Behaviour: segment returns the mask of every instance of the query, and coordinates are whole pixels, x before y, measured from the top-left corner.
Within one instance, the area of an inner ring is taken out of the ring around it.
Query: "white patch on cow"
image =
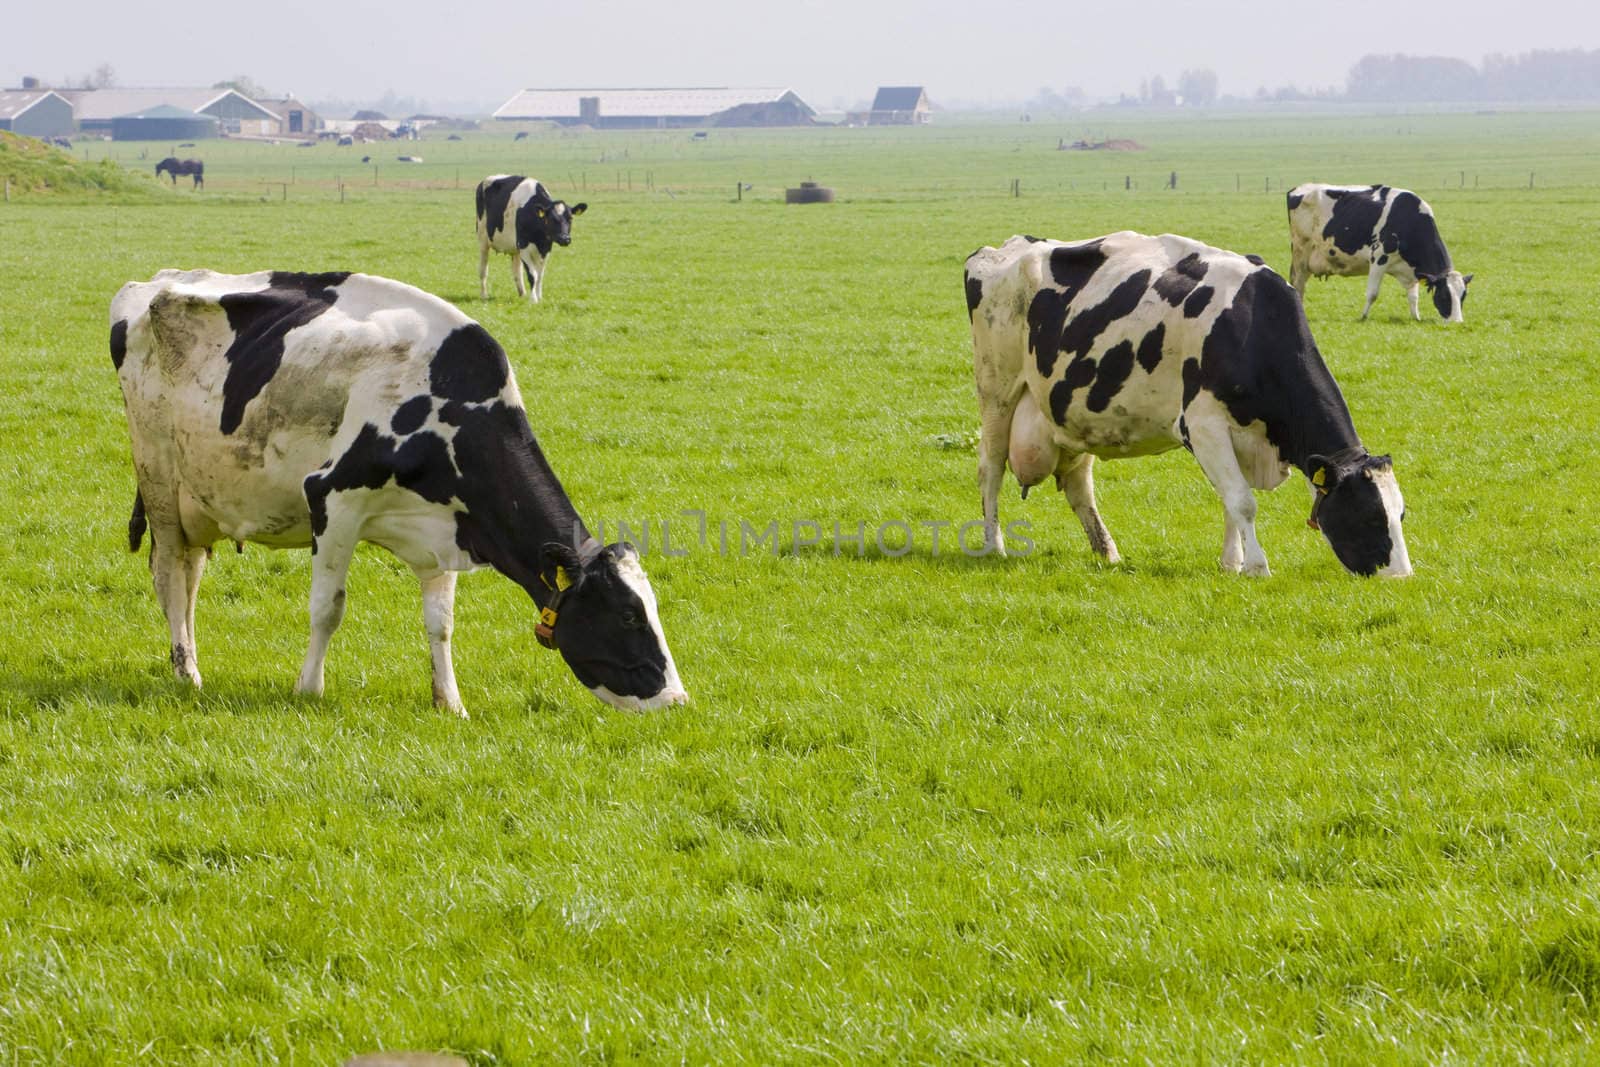
[[[1291,466],[1283,460],[1277,448],[1267,437],[1264,425],[1258,421],[1247,427],[1231,426],[1231,436],[1235,455],[1244,478],[1253,489],[1273,490],[1291,474]]]
[[[1379,575],[1387,577],[1409,577],[1413,572],[1403,531],[1404,501],[1392,468],[1369,469],[1365,472],[1378,488],[1388,520],[1389,533],[1392,547],[1389,562],[1377,571]]]
[[[601,700],[622,710],[647,711],[687,702],[688,695],[682,684],[660,622],[656,597],[636,554],[629,552],[620,555],[616,563],[619,575],[644,605],[648,622],[666,664],[663,685],[659,693],[643,698],[616,694],[604,686],[592,687],[591,691]]]

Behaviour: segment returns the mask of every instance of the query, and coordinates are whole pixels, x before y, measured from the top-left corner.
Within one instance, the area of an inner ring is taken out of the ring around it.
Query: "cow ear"
[[[1428,274],[1423,274],[1419,273],[1417,276],[1419,281],[1421,281],[1430,292],[1434,289],[1437,282],[1436,276]]]
[[[1463,286],[1470,284],[1473,279],[1474,275],[1469,273],[1470,274],[1463,275]]]
[[[543,547],[543,556],[546,569],[558,567],[576,571],[580,566],[580,553],[568,543],[556,541],[546,543]]]
[[[1369,456],[1364,466],[1369,469],[1382,470],[1392,469],[1392,457],[1387,454],[1382,455]]]
[[[586,202],[580,202],[570,208],[570,214],[574,216],[583,214],[587,208]]]
[[[1323,493],[1330,492],[1340,479],[1340,470],[1327,457],[1317,454],[1308,456],[1306,467],[1307,476],[1314,488]]]

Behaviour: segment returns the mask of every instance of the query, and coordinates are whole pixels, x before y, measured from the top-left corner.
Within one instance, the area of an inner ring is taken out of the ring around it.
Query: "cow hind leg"
[[[170,643],[170,660],[176,677],[190,682],[198,689],[203,685],[198,666],[193,630],[194,601],[204,560],[204,549],[191,548],[184,543],[181,530],[177,525],[158,522],[150,533],[152,541],[150,562],[156,595],[168,623]]]
[[[1218,404],[1203,395],[1185,412],[1192,452],[1222,501],[1225,515],[1225,526],[1220,565],[1226,571],[1254,576],[1268,576],[1270,572],[1267,559],[1256,538],[1255,525],[1257,506],[1254,494],[1240,467],[1228,426]]]
[[[515,288],[519,297],[526,295],[527,291],[524,286],[524,266],[519,254],[512,257],[512,271]]]
[[[349,566],[358,540],[359,518],[338,504],[338,494],[330,494],[325,500],[328,520],[323,532],[314,538],[309,608],[310,636],[307,653],[295,687],[297,693],[320,697],[324,690],[324,666],[331,639],[342,621],[346,605],[346,583]]]
[[[478,269],[480,284],[480,299],[487,299],[487,278],[489,254],[490,250],[487,243],[480,243],[480,260]]]
[[[982,507],[985,551],[1005,556],[1005,545],[998,518],[998,498],[1006,467],[1010,444],[1011,424],[1015,410],[1015,402],[1009,405],[985,399],[982,403],[979,448],[978,477]]]
[[[1120,562],[1120,554],[1097,509],[1094,497],[1093,471],[1094,455],[1085,453],[1073,458],[1062,465],[1056,473],[1057,483],[1083,527],[1093,551],[1110,563]]]
[[[1373,268],[1369,271],[1366,288],[1365,303],[1361,317],[1362,321],[1367,319],[1369,313],[1378,296],[1381,282],[1385,272],[1382,268],[1374,264]]]
[[[425,628],[429,639],[432,662],[432,680],[433,700],[436,707],[446,708],[463,718],[468,716],[462,703],[454,674],[450,643],[453,629],[453,606],[457,577],[455,572],[446,571],[433,577],[423,577],[419,572]]]
[[[1292,250],[1291,255],[1291,265],[1290,282],[1292,286],[1303,298],[1310,273],[1308,262]]]

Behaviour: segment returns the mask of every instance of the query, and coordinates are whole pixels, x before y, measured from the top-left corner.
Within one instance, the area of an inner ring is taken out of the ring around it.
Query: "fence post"
[[[1131,175],[1125,175],[1125,190],[1131,190]]]
[[[378,166],[374,164],[374,186],[378,186]]]

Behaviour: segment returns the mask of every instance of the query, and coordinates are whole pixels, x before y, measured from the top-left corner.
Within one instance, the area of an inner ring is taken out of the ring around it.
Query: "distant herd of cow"
[[[420,582],[436,704],[465,715],[450,655],[456,574],[487,564],[523,587],[540,610],[535,632],[603,702],[642,711],[687,701],[638,552],[626,543],[601,545],[588,531],[534,439],[506,353],[481,326],[446,301],[397,281],[353,273],[165,271],[122,287],[111,303],[110,349],[125,400],[138,487],[128,533],[134,551],[148,530],[154,586],[168,624],[174,673],[199,687],[194,617],[199,582],[214,541],[311,548],[310,641],[295,691],[320,696],[328,645],[344,614],[347,569],[359,541],[381,545],[407,564]],[[1311,334],[1300,299],[1309,276],[1367,274],[1366,318],[1385,273],[1405,284],[1414,318],[1422,285],[1443,319],[1459,323],[1470,277],[1455,271],[1427,203],[1404,189],[1303,184],[1287,194],[1293,262],[1288,283],[1255,256],[1242,256],[1175,235],[1148,236],[1126,231],[1074,243],[1019,236],[966,258],[965,283],[981,421],[978,465],[986,546],[1003,555],[997,497],[1007,467],[1026,491],[1052,475],[1100,556],[1115,562],[1120,555],[1094,504],[1093,460],[1147,455],[1182,446],[1191,451],[1224,503],[1222,568],[1265,576],[1269,565],[1254,532],[1255,489],[1276,488],[1298,467],[1312,490],[1310,519],[1345,567],[1360,575],[1408,576],[1412,571],[1401,527],[1405,509],[1389,457],[1369,454]],[[540,301],[547,259],[588,205],[566,205],[533,178],[496,174],[476,187],[480,291],[486,299],[489,251],[510,254],[517,292]]]

